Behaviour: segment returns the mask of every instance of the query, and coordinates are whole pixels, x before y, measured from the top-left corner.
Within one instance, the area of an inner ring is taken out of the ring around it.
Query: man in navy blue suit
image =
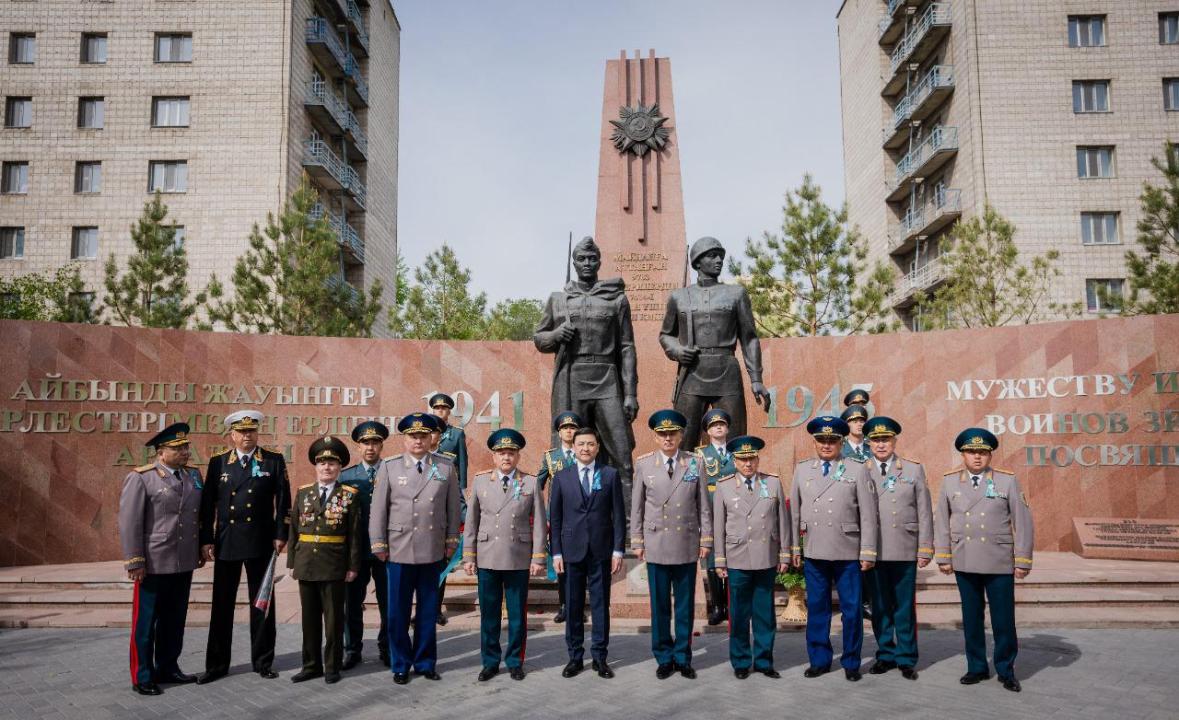
[[[562,672],[563,677],[572,678],[584,669],[584,600],[588,581],[592,618],[591,666],[602,678],[612,678],[614,673],[607,664],[609,629],[610,576],[622,571],[625,531],[624,490],[619,472],[615,468],[595,462],[601,445],[598,433],[592,428],[579,428],[574,437],[575,462],[559,471],[553,479],[549,514],[553,560],[556,571],[566,573],[567,620],[566,641],[570,660]]]

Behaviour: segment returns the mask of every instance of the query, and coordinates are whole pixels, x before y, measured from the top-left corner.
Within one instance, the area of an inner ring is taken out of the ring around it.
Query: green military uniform
[[[288,566],[299,583],[303,633],[302,672],[291,679],[297,681],[325,674],[330,683],[339,678],[343,655],[345,599],[345,580],[348,573],[358,573],[366,550],[361,525],[363,510],[356,488],[336,481],[327,486],[318,482],[301,486],[295,496],[291,516],[291,530],[288,548]],[[313,464],[328,458],[342,465],[348,462],[348,450],[341,441],[331,436],[315,441],[309,454]],[[326,629],[326,649],[323,643]]]
[[[695,447],[695,453],[700,470],[705,479],[710,500],[708,506],[712,507],[718,481],[737,472],[731,455],[724,445],[718,445],[713,442]],[[709,625],[717,625],[728,619],[728,581],[717,574],[715,568],[715,553],[710,553],[707,559],[703,561],[706,567],[705,590]],[[705,414],[702,423],[706,433],[713,424],[721,422],[728,426],[731,418],[723,409],[715,408]]]
[[[449,425],[448,421],[443,421],[436,453],[452,463],[457,474],[460,491],[460,517],[465,519],[467,510],[467,479],[468,461],[465,432],[462,428]],[[463,546],[463,539],[460,535],[460,544],[441,574],[439,583],[437,605],[438,609],[437,614],[438,624],[444,625],[448,622],[446,616],[442,611],[445,595],[447,578],[457,565],[462,556]],[[431,410],[441,406],[453,410],[455,404],[453,398],[443,393],[436,393],[428,399]]]

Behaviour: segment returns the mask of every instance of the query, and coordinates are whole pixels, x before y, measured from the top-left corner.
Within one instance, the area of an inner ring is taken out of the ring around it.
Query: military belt
[[[578,354],[574,358],[574,362],[597,363],[613,364],[615,362],[615,358],[611,355]]]
[[[698,349],[701,355],[733,355],[735,352],[735,348],[727,347],[699,347]]]
[[[299,533],[299,542],[318,543],[341,544],[346,541],[346,537],[338,535],[328,535],[306,534]]]

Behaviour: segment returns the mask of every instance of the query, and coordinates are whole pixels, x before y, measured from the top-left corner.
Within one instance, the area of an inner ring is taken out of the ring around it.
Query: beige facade
[[[851,219],[869,242],[871,259],[890,259],[902,278],[890,302],[911,329],[921,327],[913,307],[913,294],[940,283],[939,240],[959,217],[977,214],[987,201],[1017,226],[1016,241],[1024,257],[1056,249],[1063,274],[1054,287],[1050,302],[1081,303],[1087,317],[1101,311],[1094,288],[1103,281],[1125,280],[1124,252],[1135,245],[1142,182],[1161,180],[1150,159],[1161,156],[1166,138],[1179,138],[1179,80],[1172,87],[1167,80],[1179,77],[1179,2],[1151,0],[845,0],[837,15],[839,41],[846,195]]]
[[[183,227],[190,264],[189,287],[203,288],[212,272],[229,281],[235,259],[247,249],[251,227],[279,208],[307,171],[338,234],[342,277],[360,289],[379,279],[392,299],[397,251],[396,224],[400,26],[389,0],[148,0],[93,3],[43,0],[4,3],[0,15],[5,57],[0,59],[0,89],[5,101],[5,127],[0,130],[0,159],[5,165],[0,210],[0,277],[55,269],[80,254],[86,285],[101,294],[103,264],[112,252],[119,259],[131,253],[130,229],[156,183],[164,185],[170,220]],[[101,123],[91,99],[101,99]]]

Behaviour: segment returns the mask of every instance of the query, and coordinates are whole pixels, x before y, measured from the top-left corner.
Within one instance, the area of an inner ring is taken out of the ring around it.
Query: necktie
[[[666,463],[667,467],[666,467],[669,477],[673,476],[674,470],[674,462],[672,458],[667,458]]]
[[[370,483],[374,481],[377,470],[377,466],[374,465],[367,468],[367,473],[368,479]]]
[[[247,455],[243,455],[240,459],[241,467],[246,468],[249,461],[249,456]]]
[[[574,458],[573,454],[571,450],[566,450],[565,455],[567,463],[571,464],[574,462]]]
[[[173,473],[177,481],[183,484],[183,477],[180,472],[178,468],[174,473]]]
[[[829,474],[830,470],[830,461],[823,461],[823,476],[825,477]]]
[[[416,465],[417,471],[420,475],[423,471],[423,468],[422,463],[419,459]]]
[[[971,479],[972,481],[972,486],[975,490],[979,487],[980,477],[976,475],[972,475]]]
[[[587,496],[590,492],[589,468],[582,468],[582,478],[581,482],[583,491]]]
[[[880,469],[882,477],[887,477],[887,470],[888,462],[880,462]]]
[[[748,492],[752,492],[753,488],[753,480],[752,476],[745,478],[745,485]]]
[[[510,478],[505,474],[502,478],[502,488],[504,493],[508,492],[508,487]]]
[[[322,486],[320,493],[320,501],[321,507],[326,506],[327,502],[328,492],[328,488]]]

